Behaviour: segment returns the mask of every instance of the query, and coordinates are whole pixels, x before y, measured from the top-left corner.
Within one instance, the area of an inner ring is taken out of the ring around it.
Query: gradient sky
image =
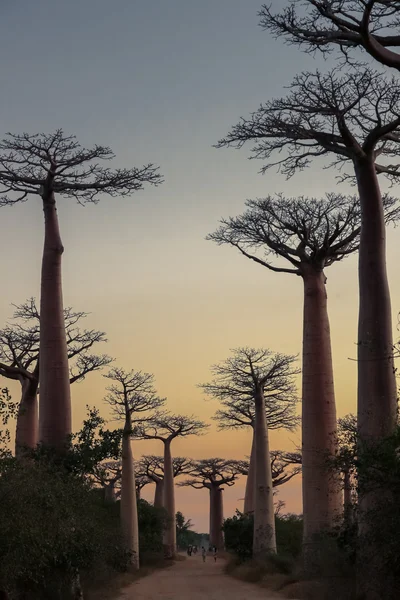
[[[115,166],[131,166],[151,162],[159,164],[166,182],[158,188],[147,189],[130,199],[104,199],[96,206],[81,207],[70,200],[58,199],[61,231],[65,248],[63,274],[65,304],[91,313],[85,325],[106,331],[110,340],[104,350],[116,358],[117,365],[154,372],[160,394],[168,397],[170,409],[209,419],[218,405],[204,399],[195,384],[209,380],[209,365],[227,358],[230,348],[244,345],[269,347],[276,351],[295,353],[301,352],[302,285],[298,277],[268,272],[226,247],[220,248],[203,238],[216,227],[219,217],[240,213],[245,199],[282,191],[289,195],[321,195],[336,188],[343,193],[351,188],[336,183],[334,171],[324,171],[317,165],[288,181],[272,171],[263,177],[257,173],[262,164],[247,160],[247,150],[216,150],[211,146],[240,118],[269,98],[280,95],[297,72],[327,65],[271,38],[256,25],[261,0],[138,0],[71,0],[59,3],[48,0],[0,0],[0,40],[1,72],[0,132],[50,132],[59,127],[77,135],[83,146],[98,143],[111,146],[117,156]],[[11,303],[19,303],[33,295],[38,297],[44,219],[38,198],[30,198],[26,204],[1,209],[2,289],[0,300],[0,324],[12,315]],[[356,257],[351,258],[327,271],[338,410],[339,416],[355,410],[356,356],[357,294]],[[208,436],[176,441],[174,451],[195,458],[216,456],[240,458],[249,453],[250,432],[217,432],[214,423]],[[106,381],[98,373],[73,386],[74,429],[79,428],[87,404],[98,405],[106,417],[109,408],[102,403]],[[177,508],[194,521],[197,530],[208,530],[208,492],[177,488]],[[398,232],[389,232],[388,259],[394,318],[400,307],[400,283],[397,277]],[[288,511],[301,511],[300,481],[299,477],[278,492]],[[243,506],[244,480],[225,491],[225,515]],[[299,443],[299,434],[272,433],[272,448],[290,448]],[[156,442],[134,443],[135,454],[161,452]],[[142,496],[152,499],[153,490],[149,485]]]

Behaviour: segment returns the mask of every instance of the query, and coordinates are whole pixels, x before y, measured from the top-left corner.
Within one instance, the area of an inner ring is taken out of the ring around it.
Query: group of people
[[[189,545],[187,551],[188,556],[191,556],[192,554],[196,555],[198,550],[197,546],[195,546]],[[210,546],[208,550],[209,553],[213,555],[214,561],[215,563],[217,559],[217,547],[215,546]],[[202,545],[202,559],[204,563],[206,560],[207,552],[206,548]]]

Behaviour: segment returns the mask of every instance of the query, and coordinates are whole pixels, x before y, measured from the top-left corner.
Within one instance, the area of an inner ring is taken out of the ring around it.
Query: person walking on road
[[[213,551],[214,562],[218,561],[217,560],[217,548],[215,545]]]
[[[203,563],[205,563],[206,559],[206,550],[204,546],[202,548],[202,555]]]

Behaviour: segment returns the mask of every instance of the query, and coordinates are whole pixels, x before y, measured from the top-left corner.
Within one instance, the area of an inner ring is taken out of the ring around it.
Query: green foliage
[[[119,516],[115,508],[105,505],[99,494],[91,490],[90,486],[79,478],[42,461],[27,461],[19,462],[14,460],[3,471],[0,481],[0,501],[2,508],[0,516],[0,588],[8,592],[11,600],[51,600],[69,598],[71,582],[76,573],[105,568],[124,570],[128,563],[120,538]]]
[[[253,535],[253,515],[242,514],[238,509],[233,517],[224,520],[223,529],[225,540],[225,546],[227,550],[236,554],[242,561],[250,559],[252,555]]]
[[[163,551],[163,532],[166,526],[168,515],[164,508],[156,508],[143,499],[138,499],[138,515],[139,537],[139,546],[142,563],[148,561],[153,556],[159,554],[161,555]]]
[[[272,558],[272,560],[280,561],[281,566],[277,569],[281,572],[286,572],[289,567],[287,565],[300,555],[302,540],[302,532],[303,524],[300,516],[288,514],[290,515],[275,516],[278,556]],[[228,551],[235,553],[241,561],[249,560],[252,556],[253,534],[253,516],[243,514],[236,509],[236,514],[232,517],[224,521],[223,529],[225,536],[225,545]]]
[[[186,550],[190,546],[201,546],[201,541],[204,537],[203,535],[198,533],[191,530],[192,524],[191,520],[186,520],[183,514],[179,510],[176,514],[176,527],[177,547],[182,550]]]

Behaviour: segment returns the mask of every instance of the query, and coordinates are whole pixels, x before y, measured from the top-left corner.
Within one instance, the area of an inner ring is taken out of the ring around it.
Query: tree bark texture
[[[110,503],[115,503],[117,500],[115,488],[115,482],[108,482],[104,487],[104,498],[105,502]]]
[[[176,533],[175,512],[174,477],[171,450],[171,441],[167,440],[164,443],[164,476],[163,505],[167,512],[168,518],[168,524],[164,532],[163,540],[164,550],[164,554],[166,558],[174,558],[176,551]]]
[[[157,508],[162,508],[163,506],[164,498],[163,500],[164,492],[164,481],[161,479],[155,482],[154,507]]]
[[[223,523],[223,490],[217,485],[211,484],[210,491],[210,546],[216,546],[218,550],[223,550],[224,544],[223,533],[222,529]]]
[[[319,552],[319,542],[320,534],[334,526],[342,511],[342,494],[340,482],[327,467],[327,459],[335,454],[337,443],[337,434],[335,397],[329,320],[327,309],[327,297],[325,285],[325,277],[323,271],[314,269],[303,270],[304,294],[302,387],[302,459],[304,528],[303,539],[303,553],[305,569],[311,572],[314,568],[312,564]]]
[[[397,398],[395,373],[393,355],[393,343],[391,301],[386,265],[386,235],[383,204],[373,158],[356,160],[355,167],[361,206],[361,228],[359,254],[359,310],[358,333],[358,408],[357,415],[359,436],[362,444],[373,445],[394,432],[396,424]],[[389,573],[383,560],[373,543],[373,531],[381,515],[384,519],[387,496],[382,489],[378,492],[364,492],[360,490],[359,497],[358,529],[360,537],[360,550],[358,558],[357,577],[358,593],[366,600],[394,600],[398,595],[398,584],[393,583],[393,573]],[[367,514],[372,510],[374,514],[373,518]]]
[[[254,428],[252,428],[252,442],[250,458],[249,465],[249,469],[246,482],[245,494],[244,505],[244,513],[247,514],[254,512],[254,504],[255,482],[255,435]]]
[[[38,379],[21,378],[21,384],[22,390],[21,399],[18,410],[16,424],[15,455],[17,458],[23,455],[24,448],[36,448],[38,441],[38,400],[37,396],[38,384]]]
[[[63,248],[60,234],[54,194],[49,194],[48,198],[43,200],[45,231],[41,278],[40,321],[40,359],[39,432],[40,441],[47,445],[58,448],[62,448],[67,438],[71,433],[71,403],[67,347],[63,307],[61,263]]]
[[[121,495],[120,510],[122,531],[127,550],[132,553],[131,562],[133,569],[139,569],[139,545],[138,522],[137,505],[135,485],[135,477],[133,455],[131,441],[131,426],[130,419],[127,419],[122,441],[122,463],[121,486]]]
[[[253,558],[261,558],[271,552],[276,552],[275,518],[274,514],[272,477],[268,429],[266,420],[264,394],[261,388],[256,390],[255,401],[255,481],[254,514]]]

